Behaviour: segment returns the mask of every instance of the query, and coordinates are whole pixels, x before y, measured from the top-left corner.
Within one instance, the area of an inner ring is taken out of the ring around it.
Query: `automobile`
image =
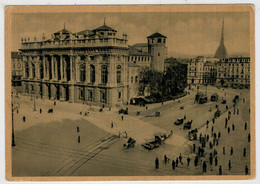
[[[184,118],[178,118],[174,123],[175,125],[179,125],[183,124],[184,120]]]
[[[117,112],[120,114],[128,114],[128,109],[127,108],[125,109],[121,109]]]
[[[226,104],[226,100],[223,99],[221,102],[221,104]]]
[[[189,121],[184,124],[183,129],[190,129],[193,121],[191,120]]]
[[[212,102],[215,102],[213,101],[217,102],[218,100],[218,95],[219,94],[216,93],[212,94],[211,99]]]

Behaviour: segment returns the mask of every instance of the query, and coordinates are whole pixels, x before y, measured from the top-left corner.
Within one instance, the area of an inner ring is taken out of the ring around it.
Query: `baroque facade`
[[[166,41],[166,37],[157,32],[147,38],[147,50],[143,50],[139,48],[129,47],[126,33],[119,37],[116,30],[108,26],[105,24],[93,30],[85,30],[74,34],[65,28],[57,32],[53,33],[51,39],[46,39],[44,33],[41,41],[33,40],[22,38],[21,48],[23,68],[22,82],[24,94],[34,94],[42,98],[64,101],[86,103],[109,106],[127,103],[131,97],[138,95],[138,73],[141,67],[150,67],[159,70],[163,67],[164,59],[166,58],[167,48],[165,45]]]

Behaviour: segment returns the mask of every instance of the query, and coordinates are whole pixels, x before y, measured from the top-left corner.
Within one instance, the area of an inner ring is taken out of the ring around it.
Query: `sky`
[[[187,12],[139,13],[133,13],[39,13],[35,14],[29,13],[13,14],[11,21],[12,50],[17,52],[20,47],[22,37],[30,38],[31,41],[35,37],[40,41],[44,32],[46,37],[51,39],[51,34],[60,30],[65,26],[70,32],[78,32],[87,29],[94,29],[104,24],[104,17],[106,17],[106,25],[110,26],[118,31],[118,37],[122,37],[122,33],[128,34],[128,44],[132,45],[136,43],[147,43],[146,37],[157,31],[167,37],[168,57],[173,57],[180,58],[202,56],[214,56],[220,41],[222,22],[224,18],[224,29],[225,45],[229,56],[249,56],[250,50],[250,28],[249,23],[250,17],[248,12],[238,12],[198,13]]]

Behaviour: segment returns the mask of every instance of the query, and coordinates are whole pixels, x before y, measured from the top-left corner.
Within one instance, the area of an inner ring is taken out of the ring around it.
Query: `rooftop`
[[[168,38],[160,33],[157,32],[147,37],[148,38],[156,38],[161,37],[166,38]]]

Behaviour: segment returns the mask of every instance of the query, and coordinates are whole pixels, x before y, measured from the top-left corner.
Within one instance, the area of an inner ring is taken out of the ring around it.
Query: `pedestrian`
[[[218,138],[217,137],[217,135],[214,131],[214,139]]]
[[[195,156],[194,163],[195,168],[198,164],[198,156]]]
[[[180,152],[179,159],[180,162],[183,166],[182,157],[181,153]]]
[[[248,142],[250,142],[251,137],[249,132],[248,137]]]
[[[213,163],[213,156],[211,152],[209,158],[210,165],[214,164]]]
[[[207,143],[209,140],[209,135],[207,135],[206,140],[207,138]]]
[[[225,123],[225,130],[227,127],[227,120]]]
[[[200,144],[201,143],[202,137],[202,133],[200,133],[199,140]]]
[[[17,108],[17,113],[18,115],[19,111]]]
[[[239,115],[239,109],[237,107],[237,115]]]
[[[42,109],[40,107],[40,115],[42,113]]]
[[[215,119],[213,117],[212,121],[214,125],[215,122]]]
[[[207,127],[209,123],[208,119],[206,123],[207,125]]]
[[[163,102],[162,100],[162,104],[163,106]]]
[[[187,166],[189,166],[190,161],[190,157],[187,157]]]
[[[213,144],[215,147],[216,140],[217,139],[213,138]]]
[[[216,139],[216,146],[218,146],[218,139]]]
[[[217,156],[217,150],[215,148],[213,152],[215,157],[216,154]]]
[[[228,135],[230,132],[230,127],[228,127]]]
[[[235,128],[235,125],[233,123],[232,125],[232,129],[234,132]]]
[[[245,130],[247,130],[247,122],[245,122],[244,127]]]
[[[76,131],[77,130],[78,133],[80,131],[80,129],[77,125]]]
[[[159,167],[159,161],[158,156],[155,160],[155,168],[158,169]]]
[[[218,136],[218,140],[220,137],[221,133],[219,131]]]
[[[179,161],[177,157],[176,159],[176,167],[178,167],[178,166]]]
[[[230,152],[230,156],[234,155],[233,154],[233,147],[231,147]]]
[[[56,101],[54,101],[54,107],[56,105]]]
[[[113,128],[113,122],[111,122],[111,128]]]
[[[164,156],[164,163],[167,164],[168,160],[167,156],[165,154]]]
[[[223,145],[223,155],[225,155],[225,147]]]
[[[207,166],[205,160],[203,163],[203,172],[207,172],[206,171]]]
[[[184,115],[184,120],[186,120],[186,115]]]
[[[196,145],[194,143],[193,145],[193,153],[195,153],[196,149]]]
[[[123,120],[124,118],[122,114],[121,118],[123,122]]]
[[[78,136],[78,143],[80,143],[80,136]]]
[[[172,160],[172,169],[175,170],[175,162],[176,161]]]
[[[222,168],[220,164],[219,169],[219,175],[222,175]]]
[[[231,170],[232,166],[231,165],[231,161],[229,160],[228,166],[229,168],[229,172]]]
[[[109,105],[109,111],[111,111],[111,107]]]
[[[212,126],[211,131],[213,134],[214,128],[214,127]]]
[[[209,145],[210,149],[214,148],[213,147],[213,145],[210,140]]]
[[[215,160],[215,166],[219,165],[218,164],[218,159],[216,155]]]
[[[245,98],[243,98],[243,103],[245,103]]]
[[[27,121],[26,120],[26,117],[24,115],[23,117],[23,122]]]
[[[246,157],[246,148],[244,148],[243,151],[243,157]]]
[[[148,106],[146,106],[146,109],[148,109]]]
[[[248,166],[246,164],[245,169],[245,175],[248,175]]]

